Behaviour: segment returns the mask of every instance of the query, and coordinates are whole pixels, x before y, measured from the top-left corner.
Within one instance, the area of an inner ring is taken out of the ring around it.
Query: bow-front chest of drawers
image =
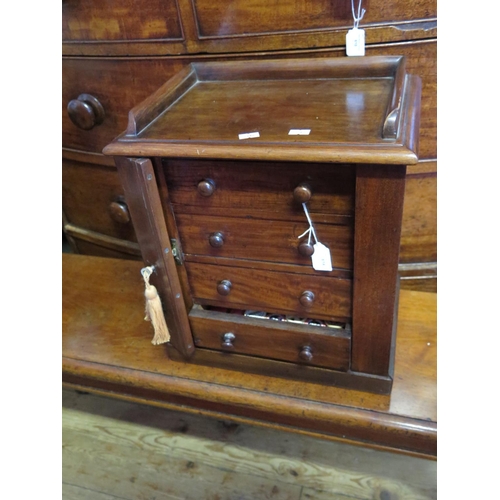
[[[167,345],[168,354],[188,361],[385,393],[391,389],[398,290],[398,265],[406,166],[417,162],[420,97],[420,79],[406,73],[404,57],[279,60],[191,64],[130,112],[128,130],[103,150],[115,158],[144,261],[155,269],[151,279],[159,290],[172,340]]]

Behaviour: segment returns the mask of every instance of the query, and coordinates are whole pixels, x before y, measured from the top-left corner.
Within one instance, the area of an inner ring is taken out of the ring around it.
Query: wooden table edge
[[[222,419],[253,425],[257,425],[371,448],[435,460],[437,455],[437,426],[436,422],[358,408],[297,398],[208,382],[76,359],[63,356],[63,386],[104,396]]]

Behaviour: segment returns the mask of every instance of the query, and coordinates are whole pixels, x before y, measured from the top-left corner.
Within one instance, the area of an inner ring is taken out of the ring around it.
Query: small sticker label
[[[309,135],[311,131],[311,129],[290,129],[288,135]]]
[[[258,132],[251,132],[249,133],[243,133],[239,134],[239,138],[240,140],[252,138],[260,137],[260,133]]]
[[[353,28],[348,31],[346,38],[346,52],[347,56],[365,56],[365,30],[357,28]]]
[[[312,265],[315,270],[320,271],[333,271],[332,264],[331,254],[329,248],[318,241],[314,246],[314,252],[312,255]]]

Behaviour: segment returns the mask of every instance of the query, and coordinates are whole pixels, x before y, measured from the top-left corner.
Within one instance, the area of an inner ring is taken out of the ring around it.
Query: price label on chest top
[[[314,252],[312,256],[312,265],[315,270],[320,271],[333,271],[332,264],[331,254],[329,248],[319,242],[314,245]]]

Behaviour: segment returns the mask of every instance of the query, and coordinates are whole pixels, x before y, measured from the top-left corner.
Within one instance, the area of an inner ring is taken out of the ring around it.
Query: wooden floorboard
[[[284,499],[295,500],[367,500],[436,499],[436,462],[419,458],[386,452],[289,433],[217,420],[198,415],[189,414],[63,389],[63,500],[111,500],[115,498],[129,500],[191,499],[236,500]]]

